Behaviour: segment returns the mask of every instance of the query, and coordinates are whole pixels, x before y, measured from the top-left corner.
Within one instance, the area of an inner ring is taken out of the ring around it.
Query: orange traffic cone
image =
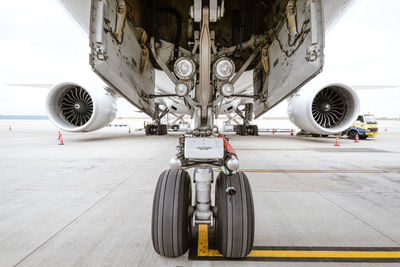
[[[56,140],[60,140],[61,138],[61,131],[58,131],[58,139]]]
[[[355,143],[359,143],[359,136],[357,132],[355,139]]]
[[[131,130],[130,127],[128,133],[131,134]]]
[[[339,137],[337,134],[336,139],[335,147],[336,146],[340,146],[339,141]]]
[[[10,124],[9,129],[10,132],[12,129]]]
[[[291,130],[291,132],[290,136],[294,136],[294,132],[292,128]]]
[[[62,139],[62,135],[60,132],[60,137],[58,146],[59,145],[64,145],[63,138]]]
[[[273,133],[275,136],[275,129],[273,129]]]

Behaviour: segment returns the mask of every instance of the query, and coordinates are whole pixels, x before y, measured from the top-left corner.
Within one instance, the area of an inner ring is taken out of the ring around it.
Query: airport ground
[[[178,134],[174,133],[167,136],[144,136],[142,132],[132,131],[129,135],[127,127],[108,127],[92,133],[63,133],[64,146],[57,145],[58,130],[48,121],[0,121],[0,266],[240,266],[399,266],[400,263],[373,263],[303,262],[295,260],[284,262],[225,261],[189,260],[188,253],[175,259],[164,258],[155,253],[152,246],[150,230],[153,193],[159,174],[168,167],[168,161],[174,155]],[[354,247],[400,248],[400,121],[380,121],[380,133],[376,139],[362,140],[358,143],[346,138],[340,138],[341,147],[334,147],[335,137],[321,138],[291,136],[287,133],[263,133],[257,137],[244,137],[228,134],[232,145],[237,151],[242,169],[247,172],[253,191],[256,219],[255,246],[300,247],[306,246],[343,248]]]

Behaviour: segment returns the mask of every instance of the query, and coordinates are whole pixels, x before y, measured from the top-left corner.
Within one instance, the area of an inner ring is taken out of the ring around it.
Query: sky
[[[89,55],[88,37],[57,0],[20,0],[18,1],[0,1],[0,114],[31,114],[40,115],[45,114],[45,99],[49,89],[44,88],[12,86],[8,84],[54,84],[66,81],[72,81],[93,87],[102,87],[103,83],[91,70],[88,63]],[[400,33],[398,11],[400,7],[400,0],[352,0],[355,1],[334,26],[326,34],[325,63],[324,72],[306,86],[320,87],[333,82],[341,82],[350,85],[400,85],[399,65],[400,59]],[[400,88],[380,90],[366,90],[358,91],[361,100],[362,112],[370,111],[381,116],[400,117],[400,109],[397,104],[400,98]],[[118,102],[120,115],[133,115],[134,108],[122,100]],[[286,103],[284,102],[266,115],[268,116],[286,116]]]

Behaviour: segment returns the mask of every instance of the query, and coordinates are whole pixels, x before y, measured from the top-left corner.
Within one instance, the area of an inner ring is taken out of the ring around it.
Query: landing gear
[[[242,171],[229,176],[223,173],[219,174],[216,180],[215,198],[215,207],[211,208],[210,204],[212,173],[207,169],[197,169],[196,170],[198,180],[196,184],[196,207],[191,207],[191,182],[188,172],[180,170],[166,170],[160,175],[154,196],[152,218],[152,240],[155,251],[162,256],[171,257],[177,257],[183,255],[191,244],[192,226],[199,223],[207,224],[214,229],[214,240],[219,251],[225,258],[243,258],[250,252],[253,245],[254,235],[254,225],[255,221],[253,199],[250,185],[247,177]]]
[[[167,133],[167,125],[165,124],[153,125],[155,124],[148,124],[150,125],[146,125],[145,130],[146,135],[166,135]]]
[[[191,227],[189,210],[191,205],[191,183],[189,175],[186,171],[178,170],[165,170],[160,176],[157,185],[153,201],[152,222],[152,239],[154,248],[157,253],[163,256],[170,257],[177,257],[183,255],[189,247],[191,239]]]
[[[216,136],[203,137],[185,136],[180,137],[177,155],[170,162],[171,170],[164,171],[161,175],[157,185],[153,203],[152,234],[154,249],[161,255],[169,257],[176,257],[184,254],[190,244],[193,229],[200,224],[207,224],[215,236],[214,241],[217,248],[225,258],[243,258],[249,253],[252,247],[254,238],[254,208],[251,188],[247,176],[243,173],[238,171],[239,163],[235,152],[225,137],[220,134]],[[215,192],[215,206],[210,205],[213,203],[211,191],[214,180],[213,167],[222,170],[216,179]],[[188,173],[182,169],[194,167],[193,183],[195,184],[195,194],[191,197],[191,180]],[[207,153],[209,157],[201,159],[204,154],[204,147],[208,149]],[[192,208],[191,203],[195,203]]]
[[[236,132],[236,134],[243,136],[246,135],[258,136],[258,126],[256,125],[248,125],[240,124],[242,125],[237,125]]]
[[[216,187],[216,205],[218,214],[217,214],[215,234],[217,248],[222,255],[227,258],[243,258],[249,253],[252,247],[254,238],[254,211],[252,194],[249,182],[246,175],[239,171],[238,173],[231,176],[222,173],[218,175]]]
[[[155,112],[153,117],[154,123],[155,124],[152,124],[146,125],[145,130],[146,135],[166,135],[167,133],[167,125],[165,124],[161,124],[161,120],[169,111],[167,107],[166,109],[166,106],[164,110],[161,110],[159,104],[156,104],[155,107]]]
[[[251,125],[250,122],[252,121],[253,109],[253,104],[246,104],[244,110],[242,110],[236,109],[236,114],[240,116],[243,120],[243,124],[239,124],[237,125],[236,134],[243,136],[246,135],[258,136],[258,126],[256,125]]]

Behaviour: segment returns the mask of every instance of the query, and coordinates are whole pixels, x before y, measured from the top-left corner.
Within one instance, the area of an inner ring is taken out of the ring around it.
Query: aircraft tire
[[[153,246],[156,252],[161,255],[167,257],[177,257],[183,255],[187,250],[190,244],[191,238],[191,225],[190,221],[189,210],[191,203],[191,182],[189,174],[185,171],[179,170],[165,170],[160,176],[157,184],[153,201],[152,222],[152,236]]]
[[[152,135],[152,126],[154,125],[149,125],[151,124],[145,126],[145,134],[148,135]]]
[[[247,126],[248,128],[247,134],[250,135],[254,136],[258,136],[258,126],[256,125],[249,125]]]
[[[247,134],[247,129],[246,125],[238,125],[237,128],[237,134],[243,136]]]
[[[167,133],[167,125],[165,124],[159,124],[161,125],[157,125],[156,132],[157,135],[166,135]]]
[[[255,221],[253,199],[250,185],[247,176],[241,172],[230,176],[220,173],[217,178],[216,185],[216,199],[217,213],[215,234],[217,248],[222,255],[227,258],[244,258],[251,250],[254,239],[254,225]],[[235,188],[232,190],[226,190],[229,188]]]

